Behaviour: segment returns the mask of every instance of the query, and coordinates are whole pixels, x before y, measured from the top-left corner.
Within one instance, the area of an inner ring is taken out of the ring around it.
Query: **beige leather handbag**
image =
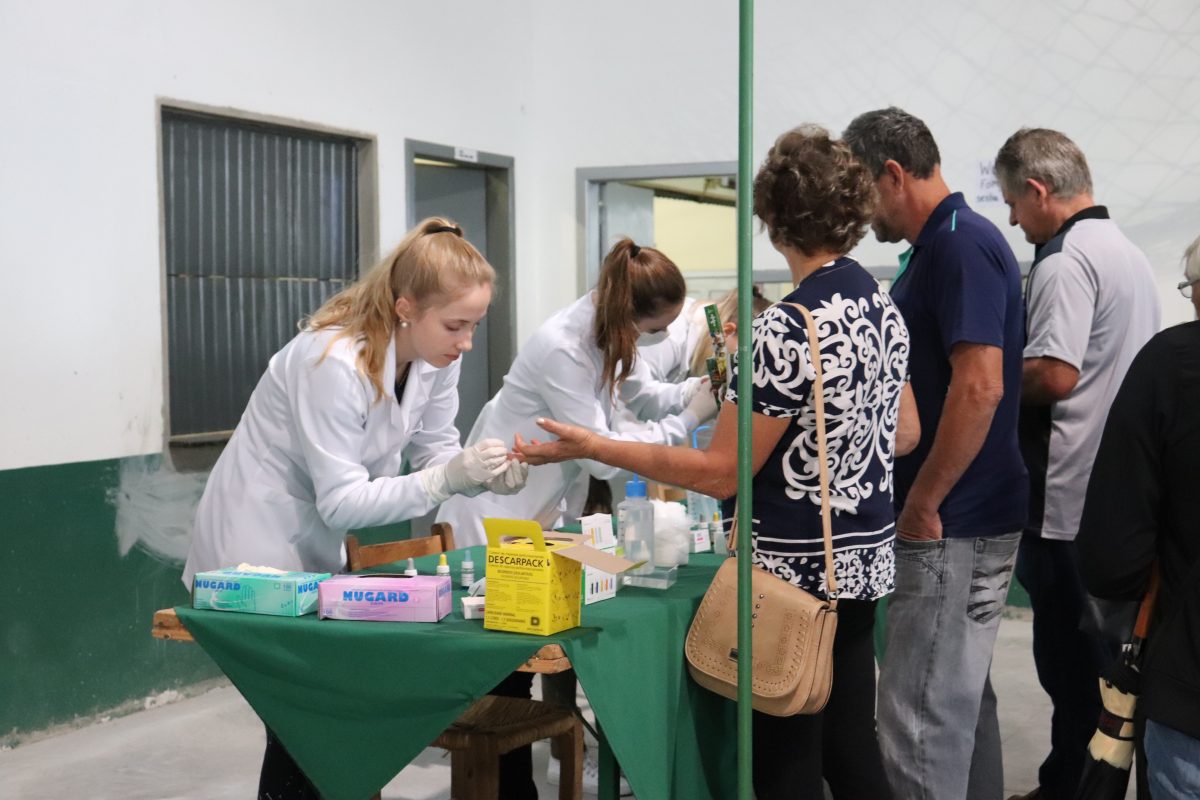
[[[817,329],[809,310],[797,304],[790,304],[801,311],[806,324],[815,376],[813,392],[818,443],[821,507],[828,600],[817,597],[756,567],[752,567],[752,705],[755,710],[777,716],[818,713],[827,704],[832,682],[832,655],[836,624],[837,587],[832,548],[830,499],[823,391],[823,378]],[[736,699],[738,659],[737,624],[737,561],[731,557],[720,566],[693,619],[684,648],[691,676],[701,686],[730,699]]]

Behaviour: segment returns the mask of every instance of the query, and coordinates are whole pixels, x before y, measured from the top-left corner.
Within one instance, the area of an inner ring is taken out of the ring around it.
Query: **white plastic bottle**
[[[466,555],[461,563],[460,574],[460,586],[465,589],[469,589],[475,580],[475,574],[474,565],[470,555]]]
[[[618,536],[626,559],[636,562],[642,561],[647,562],[642,566],[625,572],[625,584],[660,589],[669,588],[675,581],[677,569],[673,566],[667,567],[656,566],[654,550],[655,540],[653,507],[647,498],[647,485],[635,475],[626,485],[626,498],[618,506]]]

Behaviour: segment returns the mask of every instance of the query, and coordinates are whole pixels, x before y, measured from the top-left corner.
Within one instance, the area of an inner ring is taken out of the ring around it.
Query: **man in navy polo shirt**
[[[896,459],[894,496],[897,510],[896,589],[889,603],[885,654],[879,679],[878,718],[880,745],[895,796],[917,800],[999,800],[1004,789],[996,700],[989,679],[994,642],[1027,513],[1028,479],[1016,437],[1022,370],[1023,316],[1019,266],[997,226],[971,210],[959,193],[951,194],[940,173],[940,154],[924,122],[895,107],[861,114],[843,134],[854,153],[875,175],[879,198],[873,229],[880,242],[910,242],[890,291],[911,332],[910,371],[921,423],[921,442],[910,455]]]

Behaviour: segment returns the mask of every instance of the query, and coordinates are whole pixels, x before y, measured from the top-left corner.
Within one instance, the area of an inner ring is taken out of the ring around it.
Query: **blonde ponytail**
[[[412,299],[420,311],[478,285],[494,283],[496,273],[475,247],[463,237],[461,228],[449,219],[433,217],[424,220],[411,230],[393,251],[357,282],[331,298],[304,323],[305,329],[312,331],[340,328],[330,345],[345,336],[362,343],[357,358],[357,369],[368,378],[376,391],[376,402],[384,397],[383,377],[387,352],[396,324],[395,302],[403,295]]]

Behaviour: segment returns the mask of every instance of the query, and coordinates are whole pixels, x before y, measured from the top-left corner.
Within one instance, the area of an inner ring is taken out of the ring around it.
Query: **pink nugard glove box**
[[[327,579],[318,585],[320,618],[347,620],[437,622],[449,614],[452,606],[452,589],[450,576],[428,576],[376,575],[362,576],[342,575]]]

